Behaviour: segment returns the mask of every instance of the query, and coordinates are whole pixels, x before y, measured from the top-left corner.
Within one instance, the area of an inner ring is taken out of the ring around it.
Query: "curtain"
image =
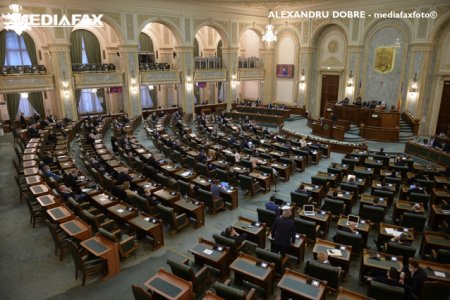
[[[6,51],[6,30],[2,30],[1,32],[0,30],[0,67],[3,67],[5,63]]]
[[[6,99],[9,117],[10,120],[12,121],[16,119],[16,116],[18,112],[20,100],[20,94],[6,94]]]
[[[23,97],[20,94],[19,106],[17,114],[15,117],[19,117],[19,113],[24,113],[24,116],[27,117],[31,117],[36,111],[30,103],[29,98],[29,93],[27,96]]]
[[[102,108],[102,112],[106,112],[106,103],[105,94],[105,90],[104,88],[100,88],[97,93],[98,101],[100,104]]]
[[[35,44],[31,36],[24,32],[21,36],[22,37],[29,57],[32,64],[33,65],[37,65],[38,63],[37,55],[36,51]]]
[[[97,96],[98,90],[96,93],[92,93],[92,90],[88,89],[85,89],[81,90],[80,96],[78,104],[78,112],[81,114],[96,113],[100,113],[104,111],[102,106],[99,101],[98,94]]]
[[[153,47],[153,43],[151,39],[147,34],[141,33],[140,32],[139,41],[140,52],[148,52],[153,53],[154,49]]]
[[[153,108],[154,106],[154,105],[151,94],[154,90],[154,87],[151,91],[147,86],[141,86],[140,89],[141,100],[142,108]]]
[[[195,37],[194,39],[194,44],[193,55],[194,57],[198,57],[200,56],[199,51],[199,46],[198,41]]]
[[[90,63],[101,63],[101,54],[100,45],[96,36],[90,32],[88,31],[84,31],[83,34],[83,38],[85,46],[85,48],[89,64]]]
[[[218,82],[218,100],[221,102],[223,102],[223,82]]]
[[[31,105],[36,112],[38,113],[41,118],[44,118],[45,116],[45,109],[43,101],[42,93],[40,92],[30,92],[28,98],[29,96],[28,100]]]
[[[28,65],[32,65],[31,61],[26,48],[23,38],[12,31],[6,31],[6,43],[5,47],[6,51],[5,60],[5,66]]]
[[[75,30],[77,31],[73,31],[70,35],[70,40],[71,44],[70,48],[71,62],[74,63],[82,63],[82,46],[83,34],[82,30]]]

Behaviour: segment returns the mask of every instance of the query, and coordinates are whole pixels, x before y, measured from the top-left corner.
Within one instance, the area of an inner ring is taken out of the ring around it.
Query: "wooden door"
[[[445,81],[444,84],[441,102],[437,125],[436,130],[436,134],[444,133],[447,134],[450,124],[450,81]]]
[[[327,102],[333,102],[333,103],[337,102],[338,98],[339,86],[339,75],[324,75],[323,74],[322,79],[321,105],[320,114],[322,116],[324,115],[325,107]]]

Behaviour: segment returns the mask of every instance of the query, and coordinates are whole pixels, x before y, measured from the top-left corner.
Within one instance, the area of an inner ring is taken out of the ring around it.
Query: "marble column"
[[[360,75],[362,66],[361,66],[363,46],[357,45],[352,46],[347,46],[347,63],[345,83],[346,89],[345,96],[349,98],[351,102],[354,102],[356,98],[360,95],[359,82],[361,80]],[[350,71],[352,71],[353,81],[353,87],[350,94],[349,92],[348,94],[347,87],[350,74]]]
[[[73,120],[77,120],[78,116],[75,95],[74,83],[73,82],[70,52],[70,43],[56,43],[54,44],[49,44],[48,48],[51,58],[51,63],[55,80],[55,95],[57,114],[56,114],[58,118],[62,118],[67,117]]]
[[[119,112],[123,110],[123,106],[122,93],[106,93],[105,95],[106,107],[107,113],[115,113]],[[106,61],[115,65],[117,73],[121,68],[121,59],[119,49],[118,47],[106,47]]]
[[[174,49],[177,54],[177,61],[176,65],[181,73],[181,78],[182,84],[179,85],[180,102],[183,109],[184,113],[188,114],[192,114],[194,111],[194,76],[193,53],[193,46],[179,46]]]
[[[301,47],[300,50],[300,62],[301,66],[300,77],[303,70],[303,74],[304,79],[303,88],[299,88],[299,100],[296,104],[301,107],[304,106],[307,111],[311,111],[315,107],[309,101],[310,97],[307,96],[310,94],[311,86],[312,63],[313,51],[313,47]]]
[[[238,73],[238,63],[239,47],[228,47],[226,48],[222,48],[222,62],[223,66],[222,67],[228,70],[228,77],[226,82],[225,82],[223,87],[224,91],[224,100],[223,98],[224,103],[227,103],[227,109],[231,109],[231,103],[236,100],[239,96],[238,91],[239,87],[238,80],[239,82]]]
[[[262,99],[263,103],[267,103],[271,102],[274,98],[275,86],[275,69],[274,44],[268,48],[260,49],[260,57],[263,63],[264,69],[265,70],[264,74],[264,78],[262,95]]]
[[[120,45],[119,49],[121,60],[121,70],[124,74],[124,83],[122,91],[123,95],[123,103],[124,101],[123,109],[125,113],[132,117],[138,116],[142,114],[142,105],[140,95],[139,61],[138,58],[138,45]]]

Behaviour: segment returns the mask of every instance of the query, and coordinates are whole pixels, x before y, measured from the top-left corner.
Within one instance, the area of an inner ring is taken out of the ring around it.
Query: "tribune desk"
[[[281,299],[285,299],[289,298],[296,299],[305,299],[318,300],[325,299],[326,293],[326,284],[321,281],[316,280],[309,276],[297,272],[291,271],[288,267],[283,276],[278,283],[278,287],[280,288],[281,292]],[[312,284],[316,283],[317,285]]]
[[[328,254],[328,258],[332,266],[341,266],[345,273],[346,277],[349,271],[352,247],[335,243],[330,241],[316,238],[316,242],[313,249],[314,258],[317,259],[317,254],[320,252],[326,252],[330,249],[337,249],[341,251],[341,256]]]
[[[197,264],[201,265],[205,264],[214,268],[220,270],[221,278],[224,279],[228,277],[229,271],[229,264],[230,256],[228,248],[222,247],[218,248],[216,244],[210,241],[200,238],[198,244],[195,245],[189,250],[193,255]]]
[[[361,256],[362,264],[361,262],[360,272],[359,276],[361,281],[365,275],[374,274],[375,271],[377,275],[381,271],[384,275],[392,266],[400,272],[402,270],[403,264],[402,260],[402,256],[398,256],[390,255],[385,253],[381,253],[364,249]]]
[[[137,237],[138,239],[143,237],[143,234],[147,234],[153,238],[152,250],[158,249],[164,245],[163,228],[161,221],[145,213],[141,212],[141,214],[134,217],[128,220],[128,223],[137,229]]]
[[[205,208],[203,203],[195,200],[191,198],[183,198],[178,201],[174,203],[174,206],[184,212],[189,216],[194,218],[196,222],[195,223],[195,227],[196,229],[203,226],[205,223],[205,214],[204,212]]]
[[[164,270],[165,269],[160,269],[156,274],[143,284],[151,291],[151,292],[169,300],[194,300],[193,286],[192,282],[187,281],[171,273]]]
[[[435,249],[445,249],[450,250],[450,235],[438,232],[426,231],[424,231],[422,237],[421,247],[419,253],[422,258],[432,250]]]
[[[54,222],[59,223],[63,223],[73,219],[74,217],[74,213],[63,204],[50,209],[46,211],[49,216]]]
[[[242,253],[231,263],[230,268],[234,272],[234,276],[235,284],[241,285],[243,280],[245,280],[263,288],[265,292],[265,298],[267,299],[271,296],[273,291],[274,275],[274,270],[275,268],[273,263],[267,263],[266,267],[261,266],[257,265],[260,260],[252,256]]]
[[[88,251],[94,255],[103,259],[107,260],[108,272],[105,278],[107,279],[117,274],[120,270],[120,266],[119,253],[117,244],[102,236],[102,235],[98,233],[95,236],[81,242],[80,245]]]
[[[248,240],[257,244],[261,248],[265,249],[266,235],[266,224],[258,222],[239,216],[238,220],[233,226],[239,234],[243,233],[247,233]]]
[[[92,237],[92,230],[91,226],[87,224],[82,220],[78,217],[75,217],[75,218],[69,221],[60,224],[60,226],[68,235],[77,239],[81,241],[83,241]]]
[[[60,205],[60,200],[53,195],[51,194],[45,194],[47,195],[40,196],[36,198],[36,199],[41,206],[43,208],[47,210],[48,209],[50,209]]]

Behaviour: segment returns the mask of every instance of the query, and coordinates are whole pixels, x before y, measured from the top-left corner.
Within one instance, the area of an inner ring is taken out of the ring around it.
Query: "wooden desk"
[[[366,180],[361,178],[356,178],[355,182],[353,182],[357,185],[359,193],[362,194],[364,194],[366,185]],[[347,178],[346,178],[342,180],[342,183],[348,183],[348,182]]]
[[[324,190],[322,186],[316,185],[309,183],[302,182],[301,184],[303,184],[306,190],[307,190],[310,192],[314,202],[318,204],[320,207],[321,203],[321,202],[323,191]]]
[[[344,288],[343,287],[339,287],[339,291],[336,300],[376,300],[374,299],[369,297]]]
[[[27,176],[26,178],[26,182],[28,186],[34,185],[37,184],[41,184],[43,181],[42,177],[39,175],[33,175],[31,176]]]
[[[23,153],[26,154],[35,154],[37,152],[36,149],[37,148],[29,148],[25,149]]]
[[[433,249],[449,249],[450,251],[450,235],[442,233],[429,231],[424,231],[422,237],[420,252],[420,255],[423,259],[425,255],[426,254]]]
[[[25,161],[33,160],[37,160],[38,158],[36,154],[25,154],[24,156],[23,154],[22,160]]]
[[[182,169],[178,171],[173,174],[182,180],[188,182],[194,179],[194,178],[198,176],[193,171],[184,169]]]
[[[180,199],[180,194],[167,188],[163,188],[153,193],[155,196],[163,202],[170,205],[171,206]]]
[[[45,194],[47,195],[40,196],[35,199],[38,201],[42,208],[46,209],[50,209],[60,205],[60,200],[53,195],[51,194]]]
[[[106,208],[115,205],[119,201],[110,195],[105,193],[95,194],[97,195],[90,195],[88,192],[88,194],[92,200],[98,204],[99,206],[104,207]]]
[[[338,189],[330,189],[327,194],[327,195],[329,198],[333,198],[334,197],[333,195],[335,191],[338,193],[337,196],[338,199],[343,201],[345,204],[345,214],[350,214],[352,210],[352,208],[356,200],[355,199],[354,194],[353,192],[345,191]]]
[[[193,254],[196,263],[201,265],[205,264],[214,268],[220,270],[221,278],[224,279],[228,277],[229,271],[229,264],[230,256],[229,251],[226,247],[222,247],[223,249],[222,251],[214,250],[216,244],[210,241],[200,238],[198,244],[194,245],[189,251]]]
[[[412,228],[407,228],[391,224],[379,223],[379,228],[378,243],[383,243],[389,241],[389,240],[397,235],[399,235],[402,233],[406,233],[408,236],[408,241],[413,242],[414,240],[414,229]],[[395,234],[391,234],[387,232],[388,229],[392,229],[396,232]]]
[[[306,167],[306,158],[303,156],[302,156],[295,155],[291,156],[291,160],[292,158],[296,166],[297,170],[301,170],[299,171],[304,172]]]
[[[64,205],[59,206],[49,209],[46,211],[47,213],[53,221],[59,223],[63,223],[68,221],[74,218],[74,213],[63,204]]]
[[[264,188],[266,194],[271,188],[271,176],[265,173],[254,171],[252,172],[250,172],[249,176],[258,180],[263,188]]]
[[[169,174],[173,174],[180,170],[177,166],[170,164],[165,164],[161,166],[160,166],[165,172]]]
[[[91,226],[87,224],[82,220],[78,217],[75,217],[75,218],[69,221],[60,224],[60,226],[68,235],[77,239],[81,241],[83,241],[92,237],[92,230]]]
[[[39,185],[34,185],[30,187],[29,188],[33,195],[37,197],[45,194],[50,193],[50,191],[49,187],[45,184],[37,184]]]
[[[370,229],[370,224],[364,220],[360,220],[360,221],[356,229],[363,237],[363,238],[366,244],[367,242],[368,236]],[[341,216],[338,221],[337,224],[338,229],[340,229],[343,227],[348,227],[347,222],[347,217],[345,216]]]
[[[438,226],[445,220],[450,220],[450,209],[447,209],[443,210],[441,205],[432,204],[431,207],[430,217],[428,221],[428,226],[433,230],[437,230]]]
[[[137,187],[138,186],[144,190],[147,189],[149,189],[151,193],[153,193],[160,189],[161,189],[161,187],[155,183],[151,181],[147,180],[144,180],[144,181],[137,183]]]
[[[318,177],[324,179],[326,179],[330,186],[334,188],[336,187],[337,182],[337,178],[338,178],[337,174],[322,172],[320,171],[311,177]]]
[[[223,298],[218,296],[212,292],[211,291],[207,291],[205,295],[202,300],[226,300]]]
[[[446,283],[450,283],[450,265],[448,264],[437,263],[432,261],[420,260],[416,259],[418,260],[416,260],[421,268],[426,272],[428,276],[427,279],[429,281],[440,281]],[[436,275],[435,271],[439,272],[444,273],[444,277]]]
[[[202,175],[198,176],[196,176],[191,182],[201,188],[208,191],[210,190],[212,181],[211,179]]]
[[[326,284],[313,278],[303,274],[297,272],[291,271],[288,267],[283,276],[280,280],[277,285],[280,289],[281,293],[281,298],[284,299],[290,298],[295,299],[312,299],[316,300],[325,299],[326,293]],[[317,286],[307,283],[310,280],[317,283]]]
[[[450,201],[450,193],[446,190],[433,188],[432,193],[431,200],[431,204],[439,204],[443,201],[440,200],[446,200],[448,204]]]
[[[345,272],[345,276],[347,276],[349,269],[351,256],[352,248],[351,246],[342,245],[326,240],[316,238],[316,242],[313,249],[314,258],[317,259],[317,254],[320,252],[327,252],[328,249],[339,249],[343,255],[341,256],[328,255],[328,258],[332,266],[341,266]]]
[[[320,225],[324,230],[325,236],[327,236],[329,231],[331,217],[331,213],[317,209],[314,210],[316,214],[312,215],[305,215],[304,212],[303,207],[299,212],[298,214],[300,218],[311,221],[315,222],[315,223]]]
[[[226,202],[230,203],[231,207],[229,208],[232,210],[238,207],[238,187],[228,186],[228,188],[226,189],[222,187],[222,188],[220,191],[221,196],[225,202]]]
[[[25,161],[24,160],[23,165],[24,170],[25,168],[36,167],[37,165],[37,161],[35,160],[27,160],[29,161]]]
[[[145,213],[141,213],[141,214],[134,217],[128,220],[128,223],[135,227],[137,229],[137,237],[139,240],[142,236],[142,233],[149,235],[153,238],[153,245],[152,250],[158,249],[164,245],[163,227],[161,221]]]
[[[395,203],[393,213],[392,219],[396,224],[398,219],[399,221],[400,219],[404,212],[412,212],[413,210],[413,206],[417,203],[404,200],[396,200]],[[425,211],[423,207],[420,210],[421,213],[424,213]],[[430,219],[431,221],[431,216]]]
[[[233,226],[238,233],[246,233],[249,241],[256,243],[260,248],[265,248],[266,236],[266,224],[262,223],[239,216],[238,220]],[[256,226],[257,223],[259,223],[259,227]]]
[[[291,167],[286,164],[282,163],[273,163],[269,166],[277,170],[281,177],[283,177],[285,182],[289,181],[291,173]]]
[[[108,274],[103,279],[107,279],[117,274],[120,270],[120,266],[119,253],[117,244],[102,236],[101,234],[97,233],[95,236],[81,242],[80,245],[94,255],[103,259],[107,261],[108,270]]]
[[[388,206],[388,200],[387,198],[375,196],[365,194],[361,197],[359,210],[360,212],[363,204],[368,205],[383,207],[386,210]],[[375,205],[375,201],[379,201],[376,203]]]
[[[273,291],[274,275],[274,270],[275,268],[273,263],[268,263],[267,268],[255,265],[259,260],[252,256],[245,254],[241,253],[232,263],[229,268],[234,271],[234,280],[236,285],[241,285],[243,280],[245,280],[265,289],[265,298],[267,299],[271,296]]]
[[[110,206],[106,209],[117,219],[123,221],[127,221],[137,216],[137,210],[131,206],[130,206],[125,203],[119,203],[112,206]]]
[[[361,281],[364,275],[370,274],[373,271],[380,271],[384,273],[392,267],[396,268],[399,272],[402,270],[403,264],[402,260],[402,256],[395,256],[368,250],[363,248],[363,254],[361,257],[362,261],[360,269],[360,272],[359,276]]]
[[[304,260],[305,249],[306,245],[306,238],[304,235],[296,234],[295,237],[295,242],[290,244],[286,251],[286,253],[293,256],[297,258],[296,262],[296,266],[299,267]]]
[[[196,228],[202,227],[204,225],[205,221],[205,216],[204,212],[205,208],[203,203],[201,202],[195,201],[194,199],[190,198],[187,199],[183,198],[174,203],[174,207],[176,207],[187,214],[188,216],[192,217],[196,220],[195,227]]]
[[[143,284],[152,292],[156,294],[169,300],[194,300],[193,287],[192,282],[187,281],[164,270],[165,269],[160,269],[156,274]]]

